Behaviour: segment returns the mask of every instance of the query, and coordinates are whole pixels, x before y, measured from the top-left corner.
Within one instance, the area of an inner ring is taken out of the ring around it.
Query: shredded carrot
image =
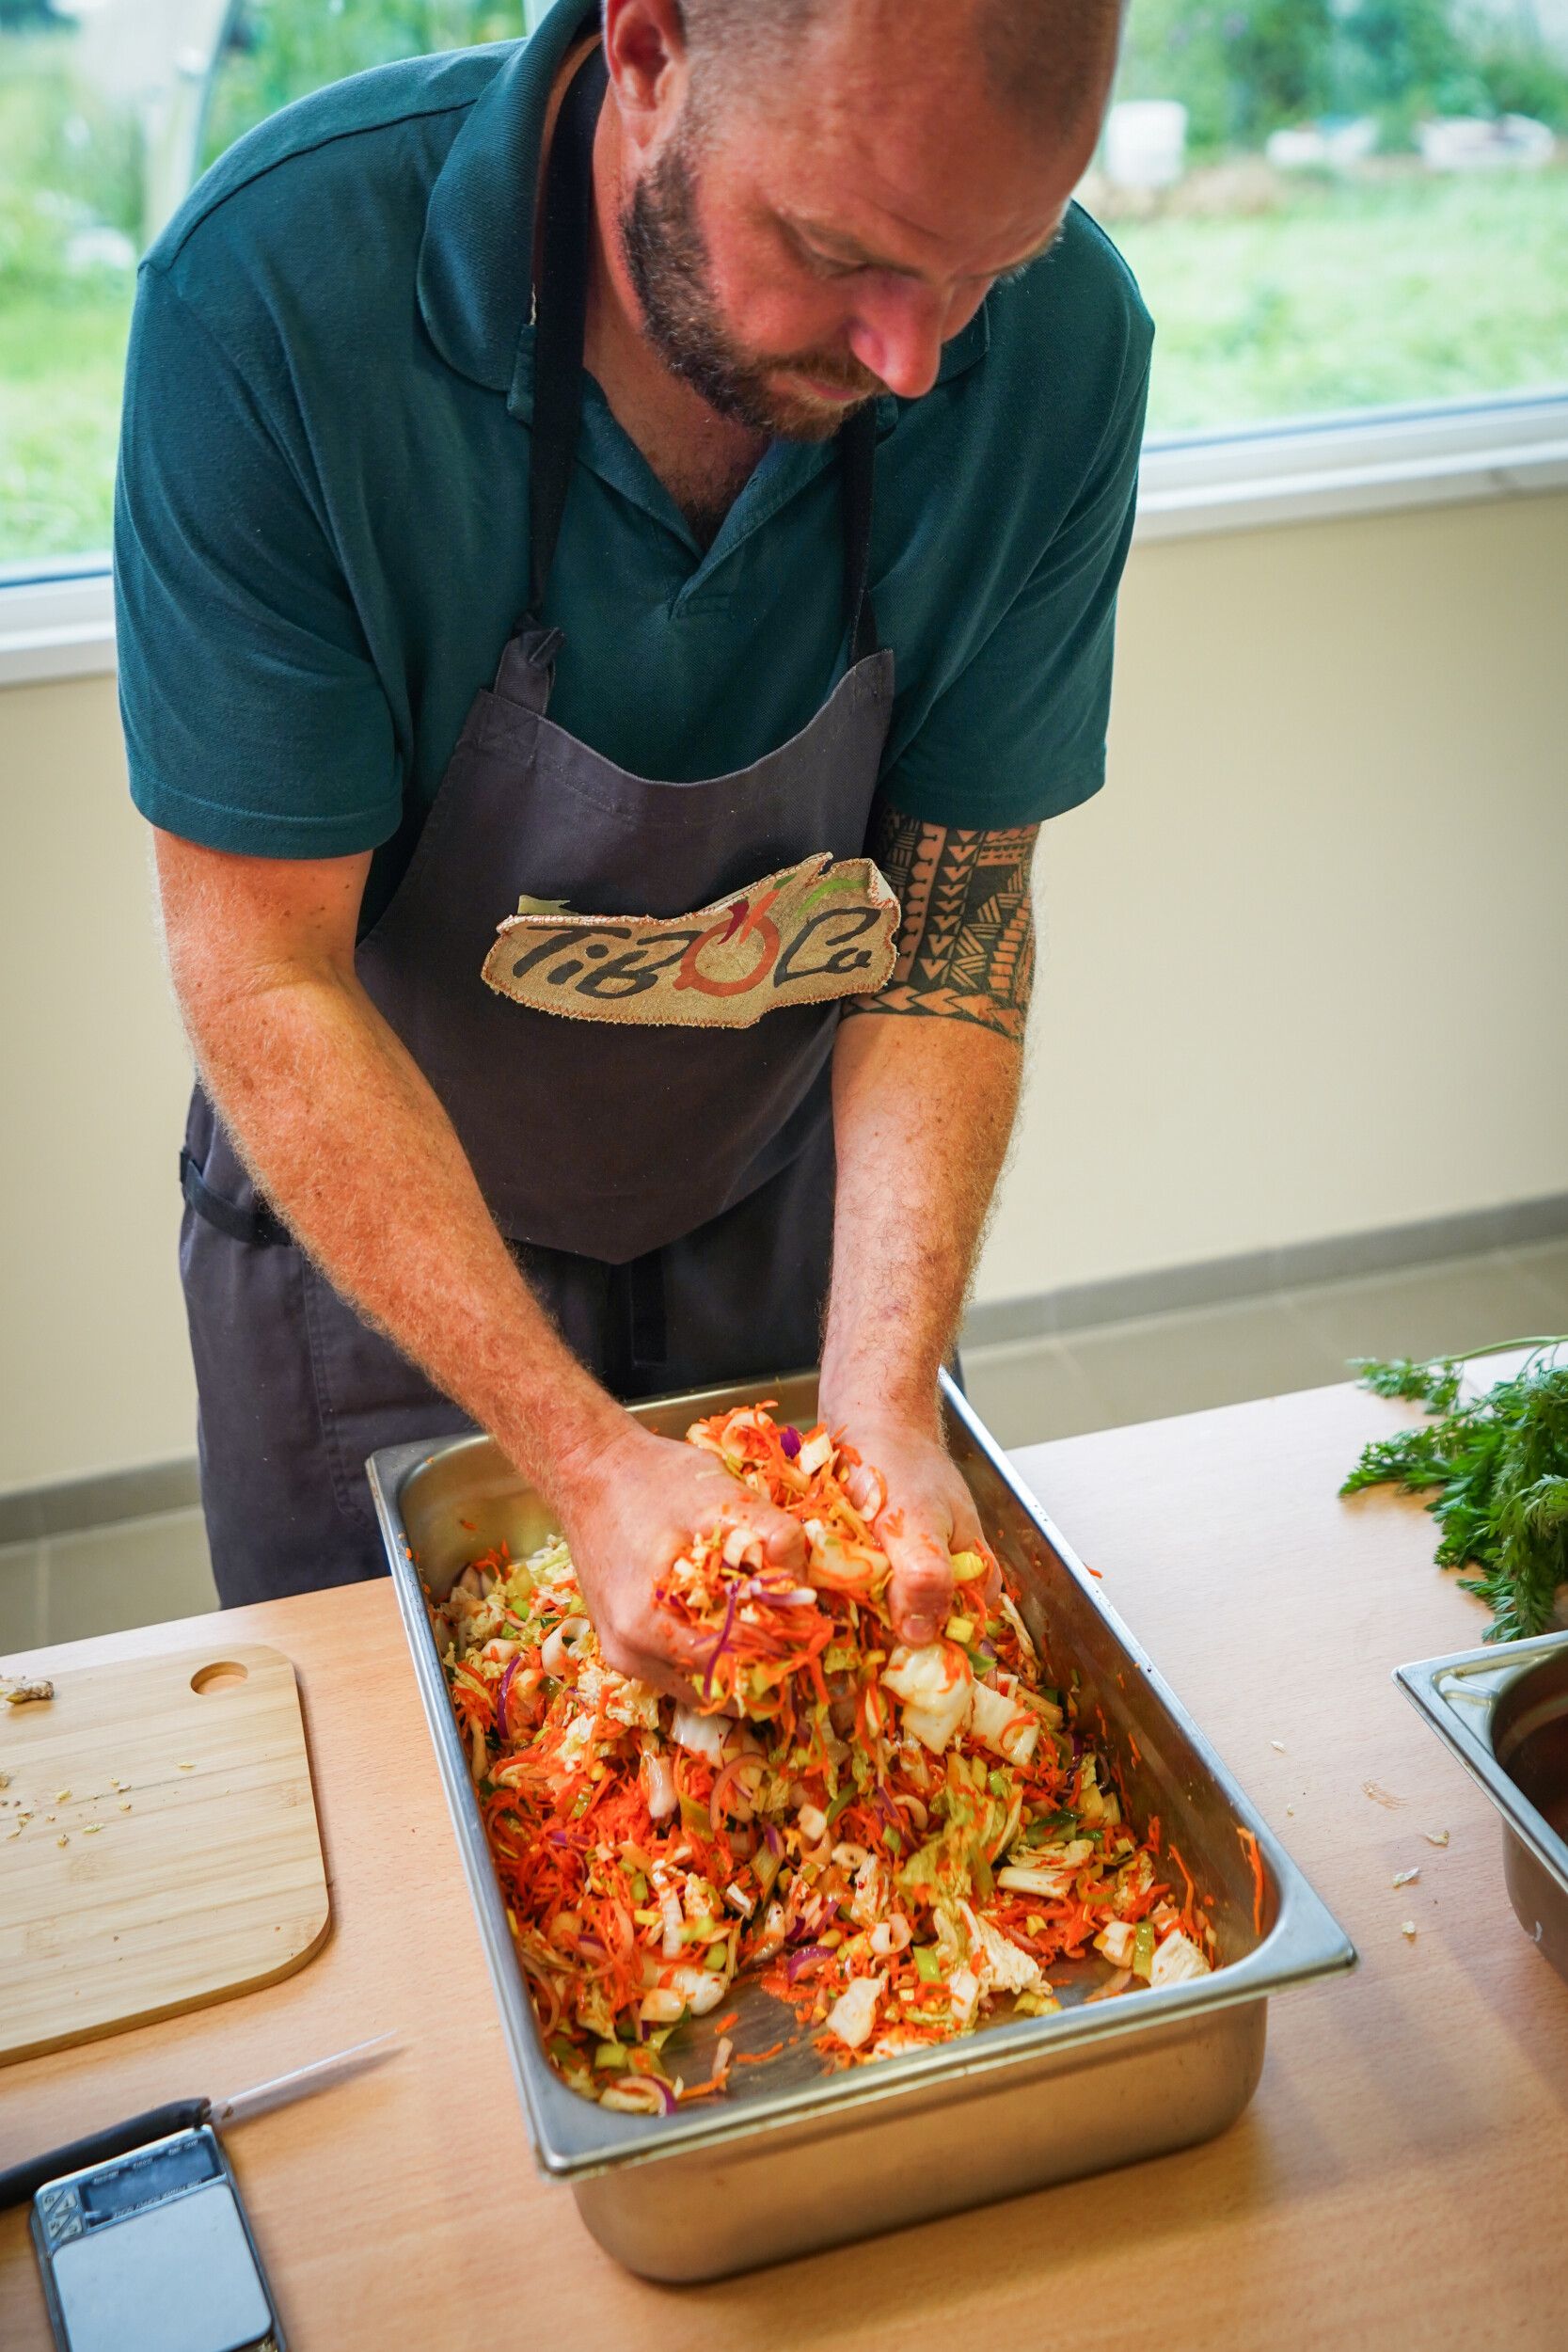
[[[1255,1933],[1260,1934],[1264,1883],[1264,1878],[1258,1840],[1255,1834],[1243,1827],[1238,1826],[1237,1834],[1250,1863],[1254,1883],[1253,1921]]]

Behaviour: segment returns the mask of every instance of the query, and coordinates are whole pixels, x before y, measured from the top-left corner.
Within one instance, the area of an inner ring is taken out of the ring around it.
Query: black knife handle
[[[0,2210],[29,2201],[49,2180],[103,2163],[132,2152],[154,2140],[200,2126],[210,2115],[210,2102],[203,2098],[170,2103],[18,2164],[0,2173]]]

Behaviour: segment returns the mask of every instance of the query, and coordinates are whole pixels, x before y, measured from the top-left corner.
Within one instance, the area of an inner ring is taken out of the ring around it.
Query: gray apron
[[[561,111],[548,167],[531,449],[531,608],[502,652],[494,688],[477,695],[401,885],[356,951],[359,977],[442,1100],[499,1226],[537,1295],[584,1364],[624,1399],[815,1361],[831,1266],[833,1176],[830,1059],[841,996],[877,983],[872,898],[807,871],[794,897],[763,887],[805,860],[862,860],[894,695],[893,655],[878,648],[867,585],[875,412],[862,411],[842,433],[848,668],[816,718],[792,740],[738,773],[683,786],[632,776],[552,723],[546,713],[560,633],[544,620],[545,596],[578,437],[593,132],[606,83],[598,52],[579,72]],[[226,1605],[357,1580],[386,1569],[362,1465],[375,1447],[469,1428],[468,1419],[331,1289],[257,1194],[199,1087],[182,1155],[182,1266],[198,1381],[202,1495],[219,1595]],[[786,1002],[756,1018],[757,988],[736,1008],[759,962]],[[763,908],[812,906],[782,942]],[[677,1013],[641,1018],[657,988]]]

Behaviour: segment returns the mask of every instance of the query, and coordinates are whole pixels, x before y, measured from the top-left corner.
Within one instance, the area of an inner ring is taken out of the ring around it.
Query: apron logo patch
[[[490,988],[530,1008],[571,1018],[652,1025],[747,1028],[773,1009],[877,992],[892,976],[899,905],[874,862],[863,858],[836,863],[824,851],[681,918],[595,917],[546,910],[548,902],[524,899],[521,912],[501,923],[482,972]]]

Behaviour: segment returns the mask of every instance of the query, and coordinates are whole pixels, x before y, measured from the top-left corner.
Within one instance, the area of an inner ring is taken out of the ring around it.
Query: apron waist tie
[[[180,1184],[184,1200],[196,1214],[230,1238],[255,1247],[293,1247],[293,1237],[279,1218],[262,1202],[246,1211],[210,1188],[190,1152],[182,1147],[180,1157]]]

